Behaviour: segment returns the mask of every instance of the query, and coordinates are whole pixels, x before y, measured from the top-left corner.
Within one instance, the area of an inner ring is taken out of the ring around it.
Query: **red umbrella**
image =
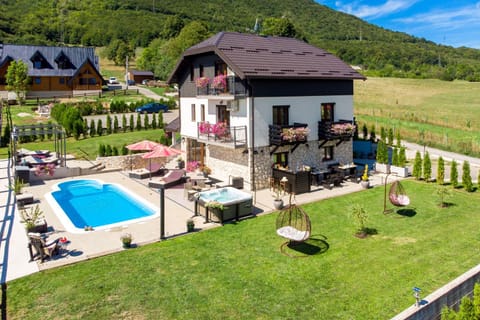
[[[182,151],[175,149],[171,148],[161,144],[157,144],[157,146],[155,147],[149,152],[143,155],[142,158],[148,159],[152,158],[165,157],[174,156],[178,155],[182,153]]]
[[[137,151],[149,151],[153,150],[156,146],[160,145],[159,143],[148,140],[145,140],[132,144],[126,146],[127,149]]]
[[[157,145],[157,146],[152,149],[153,150],[143,155],[142,158],[147,159],[157,158],[162,157],[176,156],[182,153],[182,151],[168,147],[164,145],[160,144]],[[149,163],[149,167],[151,168],[151,163]],[[150,174],[150,179],[151,177],[151,172]]]

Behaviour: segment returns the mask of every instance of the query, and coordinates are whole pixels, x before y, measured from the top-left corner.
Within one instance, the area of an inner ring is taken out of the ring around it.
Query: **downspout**
[[[248,150],[249,158],[250,177],[251,187],[251,191],[253,191],[253,203],[256,204],[256,190],[255,171],[254,164],[255,166],[254,153],[254,147],[255,143],[254,134],[254,105],[255,107],[254,100],[253,89],[251,85],[248,85],[249,91],[247,95],[251,97],[250,112],[249,122],[250,134],[250,141]]]

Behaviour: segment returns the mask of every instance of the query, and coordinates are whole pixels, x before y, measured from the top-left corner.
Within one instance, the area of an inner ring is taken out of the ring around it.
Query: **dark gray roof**
[[[179,132],[180,130],[180,119],[181,118],[177,117],[165,126],[164,130],[167,132]]]
[[[137,70],[130,70],[130,72],[132,75],[145,76],[152,76],[154,75],[153,72],[149,71]]]
[[[294,38],[263,36],[230,32],[220,32],[210,38],[191,47],[184,52],[175,73],[184,60],[191,56],[211,52],[216,54],[224,60],[240,78],[300,78],[323,79],[364,79],[366,78],[336,56],[326,51]]]
[[[4,64],[8,59],[21,60],[27,64],[29,76],[72,76],[78,71],[76,70],[89,61],[94,66],[99,73],[100,71],[98,58],[95,56],[94,47],[62,47],[42,46],[16,45],[4,44],[0,46],[0,66]],[[43,57],[48,68],[34,69],[33,64],[32,57],[37,56]],[[71,64],[71,68],[65,69],[59,69],[57,61],[63,58],[66,57]]]

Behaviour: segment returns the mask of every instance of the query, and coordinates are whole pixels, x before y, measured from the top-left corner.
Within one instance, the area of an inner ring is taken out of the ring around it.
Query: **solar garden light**
[[[413,289],[414,293],[413,296],[415,297],[416,301],[416,306],[420,307],[420,295],[421,289],[417,287],[414,287]]]

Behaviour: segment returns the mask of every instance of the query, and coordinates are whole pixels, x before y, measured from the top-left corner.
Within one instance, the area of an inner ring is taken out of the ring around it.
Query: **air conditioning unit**
[[[238,100],[235,100],[227,102],[227,110],[233,112],[237,112],[239,109],[239,102]]]

